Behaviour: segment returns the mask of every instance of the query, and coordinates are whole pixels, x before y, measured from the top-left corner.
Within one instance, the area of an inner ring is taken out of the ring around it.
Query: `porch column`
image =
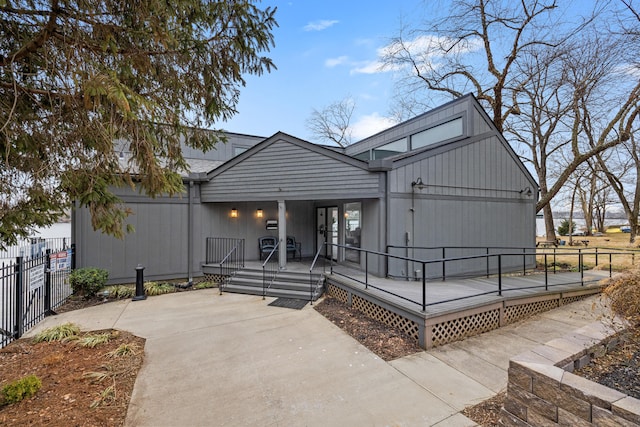
[[[278,200],[278,236],[280,244],[279,249],[279,268],[282,270],[286,269],[287,255],[286,238],[287,234],[286,223],[286,205],[284,200]]]

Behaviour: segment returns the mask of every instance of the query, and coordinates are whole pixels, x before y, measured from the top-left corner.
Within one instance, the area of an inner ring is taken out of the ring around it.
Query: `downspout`
[[[188,198],[188,255],[188,282],[189,286],[193,286],[193,274],[192,270],[193,260],[193,200],[192,194],[194,186],[194,183],[192,179],[189,179]]]

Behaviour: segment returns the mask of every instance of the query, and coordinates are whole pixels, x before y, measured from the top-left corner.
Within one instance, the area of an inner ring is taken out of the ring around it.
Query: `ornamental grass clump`
[[[35,395],[42,385],[41,381],[36,375],[30,375],[7,384],[3,387],[1,392],[3,400],[5,404],[11,404],[19,402],[24,399],[29,398]]]
[[[69,338],[77,336],[80,332],[80,328],[76,325],[72,323],[66,323],[52,327],[46,329],[37,334],[34,338],[34,343],[43,342],[68,340]]]
[[[145,293],[149,296],[155,296],[175,292],[175,287],[171,284],[167,283],[147,282],[144,285]]]

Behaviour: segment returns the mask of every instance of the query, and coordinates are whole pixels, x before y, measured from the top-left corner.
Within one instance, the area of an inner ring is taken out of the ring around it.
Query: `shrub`
[[[571,234],[575,231],[576,227],[575,221],[570,223],[569,224],[569,220],[564,219],[559,226],[557,230],[559,234],[564,236],[567,235]],[[570,226],[571,223],[571,228]]]
[[[618,275],[610,280],[604,292],[610,299],[611,303],[611,307],[615,314],[619,315],[634,323],[640,323],[640,270],[634,269]]]
[[[41,381],[36,375],[30,375],[5,385],[2,389],[2,394],[5,403],[10,404],[19,402],[26,398],[32,397],[42,386]]]
[[[194,289],[204,289],[217,287],[218,285],[217,283],[210,281],[204,281],[199,283],[194,286]]]
[[[70,284],[74,294],[80,294],[89,297],[94,297],[100,289],[102,289],[106,284],[109,274],[107,270],[91,267],[87,267],[74,270],[69,276]]]

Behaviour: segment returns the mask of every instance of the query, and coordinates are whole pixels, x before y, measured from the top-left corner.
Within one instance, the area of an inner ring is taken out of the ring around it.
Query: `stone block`
[[[585,354],[574,361],[574,369],[577,370],[589,364],[591,360],[591,358],[589,354]]]
[[[637,425],[640,425],[640,400],[627,395],[626,397],[612,404],[612,410],[614,414],[619,416],[624,419],[634,423]]]
[[[542,399],[535,395],[509,383],[506,391],[509,398],[527,408],[527,419],[530,423],[530,412],[534,411],[541,416],[554,421],[557,419],[557,406],[554,404]]]
[[[584,343],[579,343],[567,337],[562,337],[549,341],[544,344],[565,351],[578,357],[587,354],[589,346],[585,346]]]
[[[531,371],[522,367],[521,365],[517,364],[510,364],[508,371],[508,383],[512,383],[525,390],[531,392],[532,390],[532,382]]]
[[[505,410],[522,420],[527,420],[527,409],[526,405],[519,400],[511,397],[507,395],[504,402],[503,407]]]
[[[592,427],[593,424],[567,411],[562,408],[558,408],[558,425],[562,426],[577,427]]]
[[[638,427],[639,424],[628,421],[620,417],[605,409],[594,406],[592,414],[592,422],[595,426],[602,427]]]
[[[500,425],[508,427],[532,427],[531,425],[505,410],[503,407],[500,414]]]
[[[574,396],[579,399],[608,410],[611,410],[612,403],[624,398],[626,395],[615,390],[577,375],[567,373],[563,378],[560,389],[566,393]]]
[[[588,421],[591,421],[591,405],[587,402],[567,393],[561,389],[559,382],[548,378],[547,379],[534,377],[533,384],[533,393],[545,401],[552,402],[558,406]]]
[[[534,410],[528,409],[528,416],[527,421],[530,425],[538,427],[556,427],[557,425],[556,420],[551,420],[545,416],[539,413]]]

